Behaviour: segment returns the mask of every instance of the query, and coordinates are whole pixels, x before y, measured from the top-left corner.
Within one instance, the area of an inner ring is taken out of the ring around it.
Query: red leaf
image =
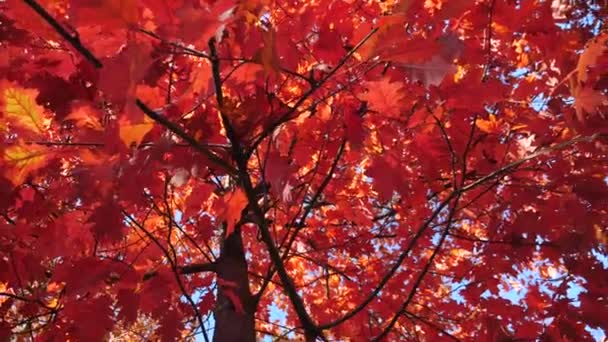
[[[177,310],[170,306],[169,309],[165,311],[162,318],[160,322],[160,326],[159,330],[162,342],[172,342],[178,340],[180,336],[180,326],[182,325]]]
[[[281,197],[282,192],[286,185],[291,175],[291,170],[288,159],[281,156],[279,152],[275,151],[271,151],[266,159],[265,166],[265,177],[266,181],[270,183],[270,188],[273,194],[279,198]]]
[[[132,323],[136,321],[139,306],[139,302],[140,298],[139,294],[135,293],[135,289],[120,289],[117,295],[117,301],[121,308],[119,314],[118,319],[123,320],[127,325]]]
[[[114,323],[112,316],[112,299],[107,296],[100,296],[88,300],[74,301],[68,304],[62,312],[67,322],[68,328],[65,334],[76,340],[83,341],[101,341],[112,330]],[[84,317],[95,318],[93,319],[81,319]]]
[[[403,84],[399,82],[391,82],[390,77],[386,76],[378,81],[369,81],[364,84],[368,91],[360,95],[360,99],[367,101],[369,108],[376,111],[381,115],[389,117],[397,117],[403,112],[401,106],[404,102],[405,96],[403,89]]]
[[[363,125],[363,119],[358,112],[354,111],[348,111],[345,113],[346,135],[347,139],[350,143],[353,148],[358,149],[362,146],[365,136],[365,131]]]
[[[119,241],[123,236],[124,217],[119,206],[115,203],[108,199],[95,209],[89,218],[88,222],[92,223],[92,231],[95,237],[102,241],[113,242]]]

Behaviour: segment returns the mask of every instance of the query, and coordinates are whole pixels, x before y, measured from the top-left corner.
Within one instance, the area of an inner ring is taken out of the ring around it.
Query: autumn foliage
[[[0,3],[0,341],[188,340],[245,341],[257,340],[392,341],[577,341],[596,340],[608,333],[608,34],[605,30],[608,4],[603,0],[316,0],[7,0]]]

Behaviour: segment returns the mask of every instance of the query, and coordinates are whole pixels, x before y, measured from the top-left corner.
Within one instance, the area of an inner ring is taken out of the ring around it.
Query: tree
[[[0,335],[3,340],[100,340],[112,338],[179,340],[252,341],[257,338],[354,341],[403,340],[573,341],[592,340],[608,332],[607,211],[607,176],[608,34],[603,32],[608,5],[602,0],[547,1],[483,0],[382,1],[330,0],[314,1],[10,0],[0,3],[0,168]]]

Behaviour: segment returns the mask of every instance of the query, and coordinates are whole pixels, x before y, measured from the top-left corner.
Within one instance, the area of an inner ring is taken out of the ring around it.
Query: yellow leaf
[[[28,89],[16,86],[7,81],[1,81],[0,84],[2,111],[7,119],[12,123],[22,128],[38,133],[44,132],[48,127],[49,121],[43,116],[44,109],[35,102],[39,92],[35,89]]]
[[[47,307],[52,308],[57,308],[59,306],[59,302],[58,298],[53,298],[47,303]]]
[[[29,174],[45,166],[50,158],[51,154],[47,148],[38,146],[16,145],[8,148],[3,151],[3,159],[5,163],[4,168],[4,173],[5,177],[12,181],[14,185],[22,184]]]
[[[120,138],[127,146],[131,146],[132,144],[139,145],[143,139],[146,134],[151,130],[154,124],[153,120],[147,117],[144,117],[143,122],[136,123],[132,123],[124,119],[120,121],[120,125],[119,132]]]

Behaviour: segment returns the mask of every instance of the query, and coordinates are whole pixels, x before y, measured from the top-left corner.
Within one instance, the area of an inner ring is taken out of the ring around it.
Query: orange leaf
[[[588,73],[588,68],[594,66],[599,58],[605,53],[608,52],[608,33],[605,33],[595,38],[588,43],[585,49],[579,58],[576,70],[577,70],[577,77],[578,81],[583,83],[587,81]]]
[[[226,237],[233,233],[235,225],[240,219],[242,210],[247,206],[248,202],[247,196],[241,189],[237,189],[237,190],[231,193],[227,194],[223,197],[224,205],[225,210],[221,216],[221,218],[226,220],[227,227],[226,232]]]
[[[267,74],[276,74],[280,70],[279,63],[279,59],[277,55],[275,43],[275,30],[270,29],[262,34],[263,40],[263,47],[259,49],[256,55],[256,61],[263,66],[264,70]]]
[[[87,128],[98,131],[103,131],[103,127],[96,112],[96,110],[89,105],[81,105],[70,113],[65,119],[75,121],[76,127],[81,128]]]
[[[143,139],[146,134],[152,129],[154,125],[154,121],[146,116],[144,117],[142,122],[132,123],[126,119],[121,119],[120,124],[119,131],[120,139],[124,142],[126,146],[131,146],[132,144],[139,145]]]
[[[503,122],[501,118],[501,120],[497,120],[495,115],[491,114],[490,114],[488,120],[479,119],[475,122],[477,127],[482,131],[486,133],[499,133],[501,130],[504,123]]]
[[[578,120],[582,122],[585,121],[585,113],[590,114],[594,113],[601,106],[608,105],[608,97],[603,94],[601,90],[596,90],[589,86],[580,86],[575,89],[574,96],[576,113]]]
[[[582,54],[580,55],[576,70],[576,78],[571,78],[571,87],[575,102],[576,115],[579,121],[585,121],[585,114],[593,114],[601,106],[608,105],[608,97],[602,91],[602,89],[594,89],[594,80],[589,80],[590,72],[590,68],[598,67],[598,59],[608,52],[608,33],[605,33],[591,40],[587,45]]]
[[[2,158],[5,163],[4,167],[4,176],[10,180],[15,185],[22,184],[31,173],[45,166],[49,160],[51,155],[49,148],[39,146],[18,144],[5,149],[2,154]]]
[[[204,60],[194,65],[190,75],[191,88],[195,93],[200,94],[204,94],[207,92],[212,75],[211,65]]]

